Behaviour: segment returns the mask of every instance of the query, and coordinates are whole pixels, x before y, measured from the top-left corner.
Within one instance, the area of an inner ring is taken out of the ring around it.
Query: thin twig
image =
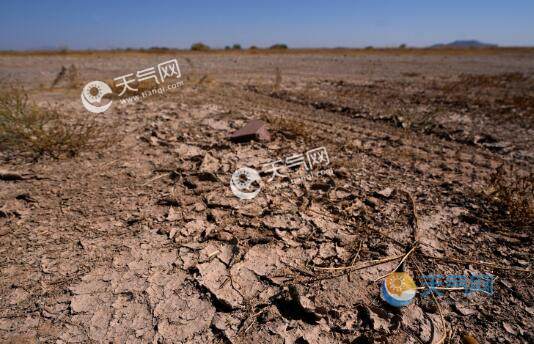
[[[145,183],[140,186],[145,186],[154,181],[170,175],[172,174],[170,173],[167,173],[160,175],[153,178],[149,180]]]
[[[255,322],[254,319],[258,316],[265,312],[265,309],[262,310],[252,315],[250,318],[252,318],[252,320],[251,322],[243,332],[244,333],[245,333],[253,326]]]
[[[313,269],[322,270],[340,271],[341,270],[359,270],[385,263],[399,259],[403,258],[406,255],[402,254],[404,255],[398,255],[398,256],[383,258],[385,259],[367,261],[362,263],[368,263],[365,265],[361,266],[353,265],[341,267],[325,267],[311,266]]]
[[[373,281],[376,282],[392,274],[399,269],[399,268],[406,260],[409,256],[417,247],[417,243],[415,243],[413,247],[406,253],[400,262],[392,271],[385,275],[381,276],[378,278]]]
[[[405,192],[410,200],[411,204],[412,212],[414,220],[414,231],[413,233],[414,241],[417,242],[419,241],[419,218],[417,214],[417,212],[415,200],[411,193],[410,193],[406,191]]]
[[[216,250],[210,254],[209,254],[207,258],[208,260],[212,257],[220,253],[220,250],[218,249]]]
[[[314,277],[313,273],[307,271],[297,266],[294,266],[288,263],[284,262],[282,263],[284,264],[289,267],[289,268],[297,271],[304,275],[308,276],[309,277]]]

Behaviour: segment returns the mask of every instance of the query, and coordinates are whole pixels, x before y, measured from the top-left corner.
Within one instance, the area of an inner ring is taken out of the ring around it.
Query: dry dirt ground
[[[0,77],[21,82],[38,105],[57,108],[65,116],[94,117],[108,128],[101,134],[114,136],[107,148],[86,151],[72,158],[30,160],[0,151],[2,169],[22,173],[23,180],[0,180],[0,341],[5,342],[228,343],[439,343],[445,336],[450,343],[532,343],[534,339],[532,271],[532,217],[516,221],[513,209],[501,209],[491,201],[491,178],[500,166],[513,167],[512,181],[532,171],[534,160],[534,52],[431,54],[316,53],[282,54],[144,54],[0,56]],[[184,87],[128,105],[116,101],[106,113],[94,116],[81,107],[80,87],[50,86],[62,66],[76,65],[82,85],[90,80],[105,80],[153,66],[177,56]],[[493,295],[447,291],[435,299],[418,294],[411,305],[397,310],[381,301],[378,278],[397,268],[401,257],[416,245],[403,266],[414,277],[426,274],[459,275],[494,274]],[[318,147],[326,147],[333,174],[298,180],[302,170],[288,171],[287,178],[263,176],[264,187],[254,200],[238,200],[229,188],[230,175],[241,165],[261,169],[262,163],[302,153]],[[272,142],[232,143],[225,137],[254,117],[269,122]],[[375,261],[390,257],[398,257],[383,264]]]

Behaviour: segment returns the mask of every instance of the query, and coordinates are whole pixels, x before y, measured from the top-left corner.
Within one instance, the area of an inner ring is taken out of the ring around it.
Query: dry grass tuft
[[[512,231],[521,231],[522,229],[531,230],[534,225],[534,173],[521,170],[503,165],[496,170],[489,178],[485,189],[481,192],[476,192],[472,195],[477,201],[475,206],[471,209],[471,215],[464,217],[470,223],[477,223],[482,224],[493,230],[508,232]]]
[[[74,156],[83,150],[96,148],[106,145],[109,141],[102,133],[102,127],[93,120],[87,118],[77,119],[67,119],[54,110],[41,108],[30,102],[27,94],[22,88],[10,87],[3,87],[3,91],[0,95],[0,149],[8,153],[28,155],[38,158],[45,155],[57,158],[64,155]]]
[[[63,65],[61,69],[52,83],[51,87],[55,87],[63,83],[67,88],[76,88],[81,85],[80,78],[80,74],[76,66],[72,64],[68,69]]]
[[[512,168],[506,168],[501,165],[491,177],[489,181],[489,189],[485,191],[490,201],[497,208],[498,221],[506,223],[519,227],[530,226],[534,225],[534,174],[531,172],[527,174],[521,174],[517,172]]]

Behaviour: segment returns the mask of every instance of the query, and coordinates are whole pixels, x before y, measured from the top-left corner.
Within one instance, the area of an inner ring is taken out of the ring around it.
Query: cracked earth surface
[[[375,55],[178,55],[185,85],[176,91],[127,105],[117,103],[99,119],[117,136],[112,146],[69,159],[29,161],[3,156],[2,168],[26,173],[32,177],[18,181],[0,181],[0,340],[7,342],[226,343],[437,343],[447,330],[452,342],[460,342],[465,334],[492,343],[532,343],[534,305],[531,281],[532,227],[492,229],[472,219],[482,205],[476,195],[499,165],[509,164],[521,171],[533,171],[534,58],[530,53],[516,55],[445,56]],[[45,88],[62,65],[77,64],[84,81],[107,79],[170,59],[166,56],[132,54],[104,57],[76,57],[68,56],[0,57],[2,75],[10,74],[30,89],[32,98],[42,106],[57,106],[65,116],[87,116],[79,101],[79,89]],[[381,301],[377,279],[397,267],[398,259],[356,270],[327,270],[406,254],[416,240],[421,246],[406,262],[406,272],[451,274],[491,273],[497,276],[494,295],[449,293],[439,299],[440,310],[430,298],[419,297],[405,309],[393,309]],[[260,169],[262,163],[323,146],[328,150],[334,174],[289,183],[287,179],[266,184],[256,199],[244,202],[235,197],[228,186],[232,171],[244,165]],[[268,122],[273,139],[269,142],[231,143],[225,136],[255,117]],[[277,65],[282,71],[282,85],[273,85]],[[471,260],[457,263],[438,260],[447,257]],[[472,261],[489,262],[494,265],[480,265]]]

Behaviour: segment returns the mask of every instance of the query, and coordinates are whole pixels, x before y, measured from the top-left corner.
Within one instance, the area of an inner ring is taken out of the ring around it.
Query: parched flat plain
[[[0,337],[4,342],[318,343],[436,343],[446,336],[457,343],[468,334],[482,343],[524,343],[533,342],[532,235],[533,216],[534,52],[530,49],[449,50],[326,50],[215,52],[96,52],[53,54],[0,54],[0,80],[26,88],[30,100],[42,108],[54,108],[64,117],[96,120],[111,139],[108,145],[69,156],[28,159],[23,153],[0,151],[1,169],[21,174],[20,180],[0,180]],[[184,86],[126,104],[115,97],[109,111],[95,115],[84,109],[79,98],[84,83],[95,80],[108,81],[177,58]],[[409,306],[396,310],[381,300],[380,287],[383,276],[396,269],[404,256],[402,267],[422,288]],[[493,275],[491,293],[444,290],[435,298],[425,295],[423,275],[465,276],[469,282],[486,273]],[[239,200],[228,187],[233,172],[244,165],[262,171],[262,188],[256,199]],[[311,178],[304,167],[283,170],[285,176],[273,176],[264,166],[322,147],[328,152],[329,162],[311,167]],[[226,136],[253,119],[261,119],[268,124],[272,141],[230,142]],[[62,67],[75,73],[58,78]],[[331,167],[333,174],[314,173]]]

